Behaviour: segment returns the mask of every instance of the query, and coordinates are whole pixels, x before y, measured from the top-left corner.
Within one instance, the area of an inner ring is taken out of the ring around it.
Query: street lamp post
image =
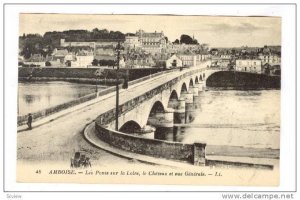
[[[120,45],[120,41],[117,46],[117,61],[116,78],[116,111],[115,126],[115,130],[118,131],[118,124],[119,108],[119,73],[118,75],[119,71],[119,67],[120,55],[121,48]]]

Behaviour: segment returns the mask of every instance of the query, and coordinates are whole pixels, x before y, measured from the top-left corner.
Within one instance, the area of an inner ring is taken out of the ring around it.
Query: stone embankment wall
[[[205,148],[206,144],[204,143],[186,144],[178,142],[173,142],[154,139],[149,139],[131,135],[108,129],[104,126],[99,125],[96,123],[97,136],[103,141],[117,148],[135,153],[161,158],[176,160],[192,163],[196,165],[205,165]]]

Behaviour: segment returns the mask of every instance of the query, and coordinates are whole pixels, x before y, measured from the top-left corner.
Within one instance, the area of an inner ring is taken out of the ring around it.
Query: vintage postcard
[[[281,17],[271,16],[244,16],[149,15],[59,14],[46,14],[20,13],[19,18],[19,30],[17,128],[17,161],[16,176],[19,183],[94,183],[125,184],[214,185],[245,186],[278,186],[280,182],[279,164],[280,160],[281,58]]]

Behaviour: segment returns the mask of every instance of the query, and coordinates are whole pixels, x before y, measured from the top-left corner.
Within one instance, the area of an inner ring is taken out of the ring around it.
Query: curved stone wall
[[[95,126],[97,132],[97,136],[103,141],[117,148],[135,153],[156,157],[161,158],[177,160],[195,164],[196,165],[205,165],[205,148],[206,144],[204,143],[187,144],[176,142],[165,141],[161,140],[144,138],[123,133],[109,129],[105,126],[101,126],[96,123]]]

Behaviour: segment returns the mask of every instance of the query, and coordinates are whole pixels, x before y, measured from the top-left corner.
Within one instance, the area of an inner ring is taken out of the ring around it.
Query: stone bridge
[[[199,93],[205,89],[206,85],[206,79],[212,74],[218,71],[217,69],[197,68],[192,69],[178,70],[178,75],[170,80],[166,78],[165,82],[161,82],[159,86],[154,88],[146,88],[143,94],[139,96],[133,96],[132,99],[120,105],[119,110],[119,116],[118,120],[119,124],[119,131],[127,133],[137,132],[148,124],[157,127],[173,127],[174,123],[189,123],[189,116],[185,114],[193,109],[193,102],[198,97]],[[111,111],[99,116],[96,121],[100,124],[105,124],[110,129],[115,129],[115,111],[113,108]],[[168,74],[164,74],[163,76],[168,76]]]
[[[98,116],[95,122],[95,128],[98,138],[114,147],[127,151],[154,157],[178,160],[191,163],[195,165],[205,165],[206,161],[205,154],[206,142],[190,144],[169,141],[159,140],[152,135],[150,138],[145,136],[145,126],[150,125],[156,128],[156,134],[172,129],[175,123],[189,123],[192,118],[192,114],[194,107],[194,102],[198,97],[199,93],[205,89],[206,85],[206,79],[212,74],[220,70],[206,69],[207,63],[203,63],[202,66],[184,69],[175,69],[159,75],[154,78],[146,80],[147,84],[141,83],[144,86],[137,86],[136,89],[131,88],[140,83],[131,84],[127,91],[122,91],[125,96],[120,100],[118,121],[119,125],[118,130],[115,129],[115,125],[116,113],[114,104],[111,104],[112,108],[107,108],[106,112]]]

